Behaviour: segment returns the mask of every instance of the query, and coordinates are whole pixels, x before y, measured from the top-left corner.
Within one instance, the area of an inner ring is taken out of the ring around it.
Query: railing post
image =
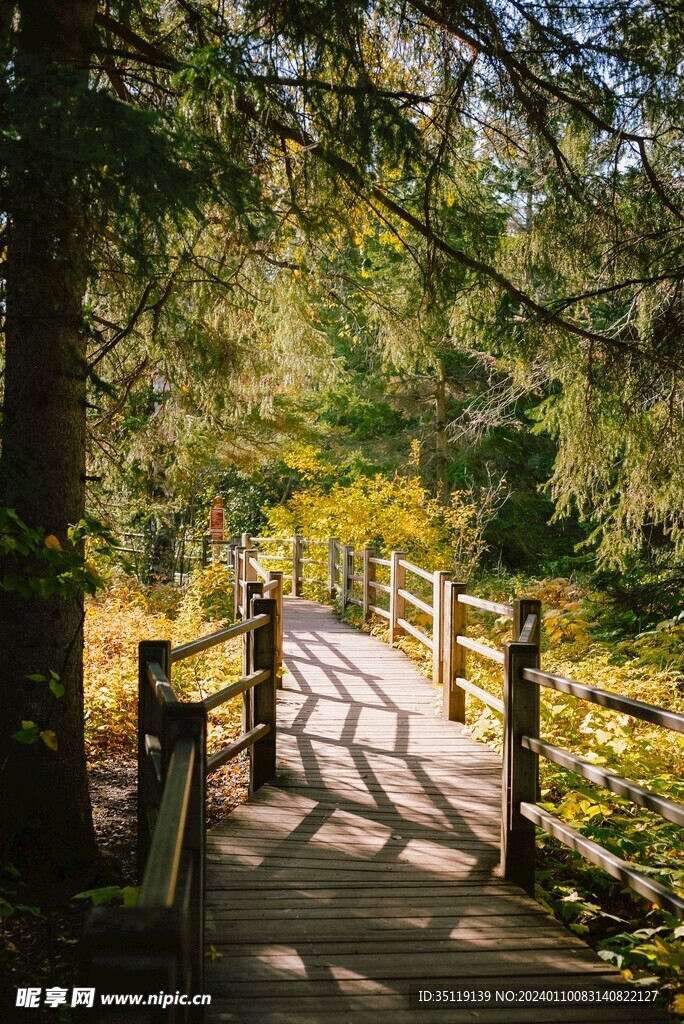
[[[254,631],[252,649],[252,668],[255,672],[260,669],[269,669],[269,678],[252,689],[254,718],[253,725],[270,724],[270,732],[251,747],[250,768],[250,793],[255,792],[265,783],[273,779],[276,773],[276,653],[275,645],[277,608],[275,599],[254,598],[251,605],[252,615],[265,614],[270,615],[270,622]]]
[[[432,668],[433,682],[439,684],[443,683],[444,677],[444,606],[445,584],[452,576],[452,572],[438,570],[433,573],[433,632],[432,636],[433,642],[433,651]]]
[[[328,595],[330,602],[334,599],[337,588],[337,550],[339,543],[338,538],[330,537],[328,543]]]
[[[253,598],[263,598],[263,583],[259,581],[246,581],[244,588],[244,620],[250,617]],[[243,694],[242,723],[243,732],[249,731],[254,725],[253,698],[254,690],[250,689]],[[246,677],[250,673],[253,656],[252,652],[254,632],[243,633],[242,656],[242,675]]]
[[[257,574],[255,569],[250,563],[250,559],[256,558],[258,553],[255,549],[249,547],[241,549],[241,559],[242,567],[240,577],[240,588],[239,597],[241,616],[243,620],[249,617],[249,599],[247,591],[247,585],[257,581]],[[247,538],[251,544],[251,538]]]
[[[208,554],[209,538],[203,535],[202,540],[202,548],[201,561],[202,567],[207,567],[209,561]]]
[[[301,565],[302,537],[296,534],[293,539],[292,568],[292,596],[297,597],[301,596],[301,576],[302,578]]]
[[[514,642],[518,641],[522,630],[529,615],[536,615],[536,624],[528,642],[539,645],[540,641],[541,621],[541,601],[537,599],[521,598],[517,598],[512,601],[513,610],[512,638]]]
[[[150,819],[159,806],[161,793],[154,766],[146,750],[145,735],[157,736],[160,744],[164,745],[164,725],[161,707],[147,678],[147,663],[154,662],[159,664],[167,679],[170,679],[170,641],[158,641],[144,641],[139,644],[138,661],[138,732],[137,755],[138,780],[137,795],[137,863],[138,879],[142,879],[151,841]]]
[[[276,589],[271,593],[276,602],[277,621],[276,626],[276,688],[282,688],[283,641],[283,573],[279,571],[270,571],[266,574],[268,578],[267,582],[276,581],[277,585]]]
[[[466,678],[465,658],[466,654],[465,648],[456,643],[457,635],[465,636],[467,625],[467,606],[458,601],[458,595],[466,592],[466,584],[447,580],[445,584],[444,609],[444,647],[445,657],[443,687],[443,717],[451,721],[465,723],[465,710],[466,692],[455,683],[458,678]]]
[[[242,603],[244,596],[242,591],[243,569],[243,557],[244,549],[238,544],[234,549],[233,553],[234,565],[234,617],[236,621],[242,618]]]
[[[405,599],[398,593],[399,589],[404,589],[406,570],[399,563],[407,558],[405,552],[392,551],[390,559],[390,624],[389,641],[390,645],[394,643],[401,630],[397,620],[405,616]]]
[[[343,545],[341,551],[341,591],[342,609],[345,609],[349,599],[349,592],[351,588],[349,577],[349,571],[350,553],[353,552],[353,547],[348,545]]]
[[[535,643],[506,642],[504,669],[504,737],[502,787],[501,870],[505,879],[520,886],[530,894],[534,894],[535,870],[535,825],[520,815],[520,801],[535,802],[538,798],[538,755],[520,745],[520,737],[525,734],[535,738],[539,735],[539,687],[523,680],[521,675],[523,668],[539,668],[539,646]]]
[[[258,580],[257,572],[253,565],[251,565],[251,560],[255,560],[258,559],[258,550],[250,547],[246,549],[244,554],[245,560],[245,582],[254,582]]]
[[[205,883],[206,749],[207,712],[203,702],[169,704],[164,707],[167,740],[171,751],[178,737],[191,737],[195,743],[195,760],[190,784],[191,788],[188,810],[184,848],[190,856],[190,873],[188,914],[184,916],[188,928],[182,944],[191,963],[179,965],[179,978],[186,974],[185,967],[190,966],[191,988],[195,993],[203,992],[204,960]]]
[[[370,560],[376,557],[375,549],[369,547],[365,547],[363,553],[363,622],[366,623],[370,620],[372,614],[369,606],[374,603],[373,599],[371,583],[375,581],[375,573],[376,565]]]

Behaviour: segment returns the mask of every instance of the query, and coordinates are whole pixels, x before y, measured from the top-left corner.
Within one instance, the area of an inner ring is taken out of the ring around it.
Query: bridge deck
[[[520,891],[497,877],[500,763],[495,753],[464,735],[461,727],[438,718],[434,689],[405,656],[369,636],[337,623],[328,608],[293,598],[285,603],[285,686],[279,697],[278,778],[208,833],[207,939],[223,957],[207,962],[206,990],[214,995],[208,1021],[282,1024],[441,1021],[609,1021],[660,1020],[662,1016],[644,1005],[572,1005],[511,1007],[496,1001],[495,991],[522,983],[531,989],[613,988],[620,977]],[[490,1003],[437,1010],[409,1007],[409,987],[454,985],[490,990]]]

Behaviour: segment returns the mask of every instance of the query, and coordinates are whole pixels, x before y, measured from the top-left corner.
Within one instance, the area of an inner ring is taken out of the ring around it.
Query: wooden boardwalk
[[[258,1024],[342,1024],[485,1021],[608,1021],[663,1020],[662,1014],[642,1004],[512,1006],[496,1001],[496,993],[518,985],[531,989],[614,989],[620,977],[524,894],[498,877],[500,761],[494,752],[465,736],[461,727],[439,718],[434,688],[399,651],[337,622],[328,608],[300,599],[289,599],[285,609],[285,677],[278,707],[278,778],[209,832],[208,840],[206,941],[223,956],[207,963],[206,991],[214,997],[207,1022]],[[409,1006],[409,988],[446,986],[490,991],[489,1003],[429,1009]]]

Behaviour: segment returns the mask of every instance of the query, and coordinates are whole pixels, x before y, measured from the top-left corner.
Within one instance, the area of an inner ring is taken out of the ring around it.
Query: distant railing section
[[[249,615],[241,622],[172,649],[169,641],[143,641],[139,647],[138,704],[138,871],[142,881],[137,907],[129,908],[96,907],[90,915],[83,942],[90,978],[95,979],[99,991],[117,993],[202,992],[203,979],[205,810],[205,777],[247,748],[250,752],[250,791],[255,791],[276,775],[276,685],[278,673],[278,600],[247,592]],[[196,703],[179,702],[172,681],[172,665],[238,637],[242,637],[243,677]],[[207,757],[206,714],[241,694],[243,699],[243,735]],[[136,1021],[200,1022],[202,1008],[173,1005],[161,1011],[155,1006],[135,1017]]]

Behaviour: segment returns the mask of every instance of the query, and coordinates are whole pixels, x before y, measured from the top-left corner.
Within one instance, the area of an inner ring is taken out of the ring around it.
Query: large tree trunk
[[[88,245],[84,204],[78,173],[84,142],[74,99],[85,87],[96,0],[27,0],[17,4],[20,26],[12,42],[16,76],[13,86],[26,122],[18,127],[27,144],[20,160],[11,158],[8,172],[11,201],[6,269],[6,357],[0,499],[31,527],[42,527],[68,547],[67,528],[83,516],[85,489],[86,356],[81,312],[88,274]],[[2,836],[11,861],[28,877],[54,880],[66,877],[96,856],[86,772],[83,731],[83,596],[41,598],[0,591],[0,729],[2,733]],[[57,752],[41,741],[25,746],[10,737],[26,719],[57,733]],[[37,672],[47,677],[51,669],[59,674],[66,693],[56,700],[45,682],[30,682],[26,677]]]

